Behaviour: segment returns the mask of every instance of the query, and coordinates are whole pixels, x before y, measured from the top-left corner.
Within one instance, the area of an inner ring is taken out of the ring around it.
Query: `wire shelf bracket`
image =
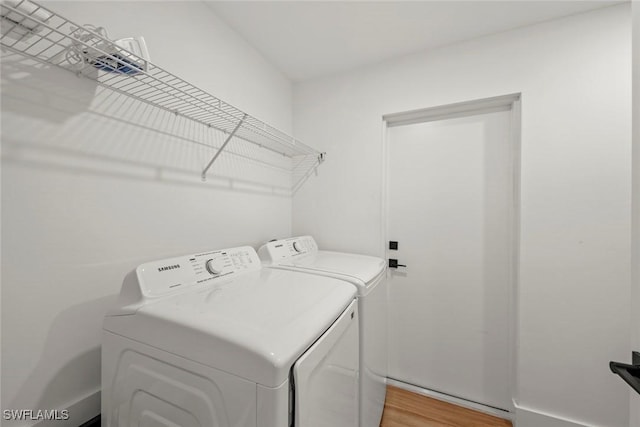
[[[206,181],[206,174],[215,161],[223,151],[227,145],[241,126],[246,118],[246,114],[242,119],[228,136],[222,145],[208,163],[202,172],[201,177],[203,181]]]
[[[0,4],[0,47],[47,65],[51,65],[64,69],[81,77],[90,79],[102,86],[131,98],[173,113],[227,134],[227,138],[203,170],[201,176],[204,180],[208,171],[233,138],[239,138],[267,150],[293,159],[303,157],[312,161],[302,162],[308,170],[301,172],[292,170],[291,175],[306,176],[325,160],[326,155],[188,82],[147,60],[139,57],[90,28],[73,22],[32,0],[3,0]],[[301,182],[292,176],[292,188]],[[86,37],[77,37],[81,33]]]

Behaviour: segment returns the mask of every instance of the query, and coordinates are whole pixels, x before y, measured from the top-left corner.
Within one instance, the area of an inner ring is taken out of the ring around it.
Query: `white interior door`
[[[510,137],[510,111],[501,111],[388,128],[388,239],[398,241],[398,251],[388,250],[388,256],[407,266],[392,271],[389,287],[389,377],[403,382],[500,409],[511,410],[510,302],[513,283],[513,173]]]

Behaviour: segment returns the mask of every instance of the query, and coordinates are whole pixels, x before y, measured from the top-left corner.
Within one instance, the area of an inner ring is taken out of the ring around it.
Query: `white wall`
[[[274,170],[227,154],[213,166],[208,183],[199,182],[200,169],[215,151],[198,144],[214,140],[205,128],[97,87],[94,83],[57,69],[27,65],[19,58],[2,54],[2,387],[3,408],[29,409],[75,408],[67,425],[76,426],[99,413],[101,321],[104,311],[113,301],[125,274],[141,262],[205,249],[247,244],[255,246],[274,235],[289,235],[291,222],[291,199],[274,194],[273,188],[283,180]],[[47,6],[78,22],[104,25],[112,38],[144,35],[154,62],[288,133],[291,129],[291,83],[200,2],[47,2]]]
[[[633,202],[632,217],[633,221],[632,248],[632,285],[631,302],[632,316],[631,323],[632,327],[631,350],[640,351],[640,3],[636,0],[632,3],[633,19],[633,123]],[[640,395],[631,390],[630,427],[640,427]]]
[[[628,426],[628,391],[608,369],[609,360],[628,359],[630,268],[630,225],[631,85],[630,6],[622,5],[454,45],[325,79],[300,83],[294,87],[294,129],[296,136],[329,154],[325,163],[294,198],[293,234],[313,234],[321,247],[379,255],[384,254],[381,227],[382,134],[381,119],[384,114],[522,92],[521,227],[517,383],[518,427],[538,427],[558,425]]]

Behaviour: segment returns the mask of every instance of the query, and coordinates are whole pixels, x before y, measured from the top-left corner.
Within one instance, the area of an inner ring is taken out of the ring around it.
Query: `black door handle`
[[[633,365],[626,364],[618,362],[611,361],[609,365],[612,372],[618,375],[630,386],[638,393],[640,394],[640,352],[633,352]]]
[[[389,259],[388,262],[389,260],[388,264],[389,268],[407,267],[407,266],[402,264],[398,264],[398,260],[396,259]]]

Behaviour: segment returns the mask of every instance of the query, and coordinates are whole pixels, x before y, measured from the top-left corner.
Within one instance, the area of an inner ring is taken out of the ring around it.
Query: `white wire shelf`
[[[204,180],[208,170],[232,138],[239,138],[254,144],[266,150],[292,158],[292,188],[296,190],[316,166],[324,160],[324,154],[231,105],[158,66],[117,45],[100,33],[71,21],[51,10],[31,0],[5,0],[0,3],[0,22],[1,34],[0,43],[3,48],[43,63],[62,68],[75,74],[95,81],[103,87],[226,133],[228,138],[215,153],[201,174]]]

